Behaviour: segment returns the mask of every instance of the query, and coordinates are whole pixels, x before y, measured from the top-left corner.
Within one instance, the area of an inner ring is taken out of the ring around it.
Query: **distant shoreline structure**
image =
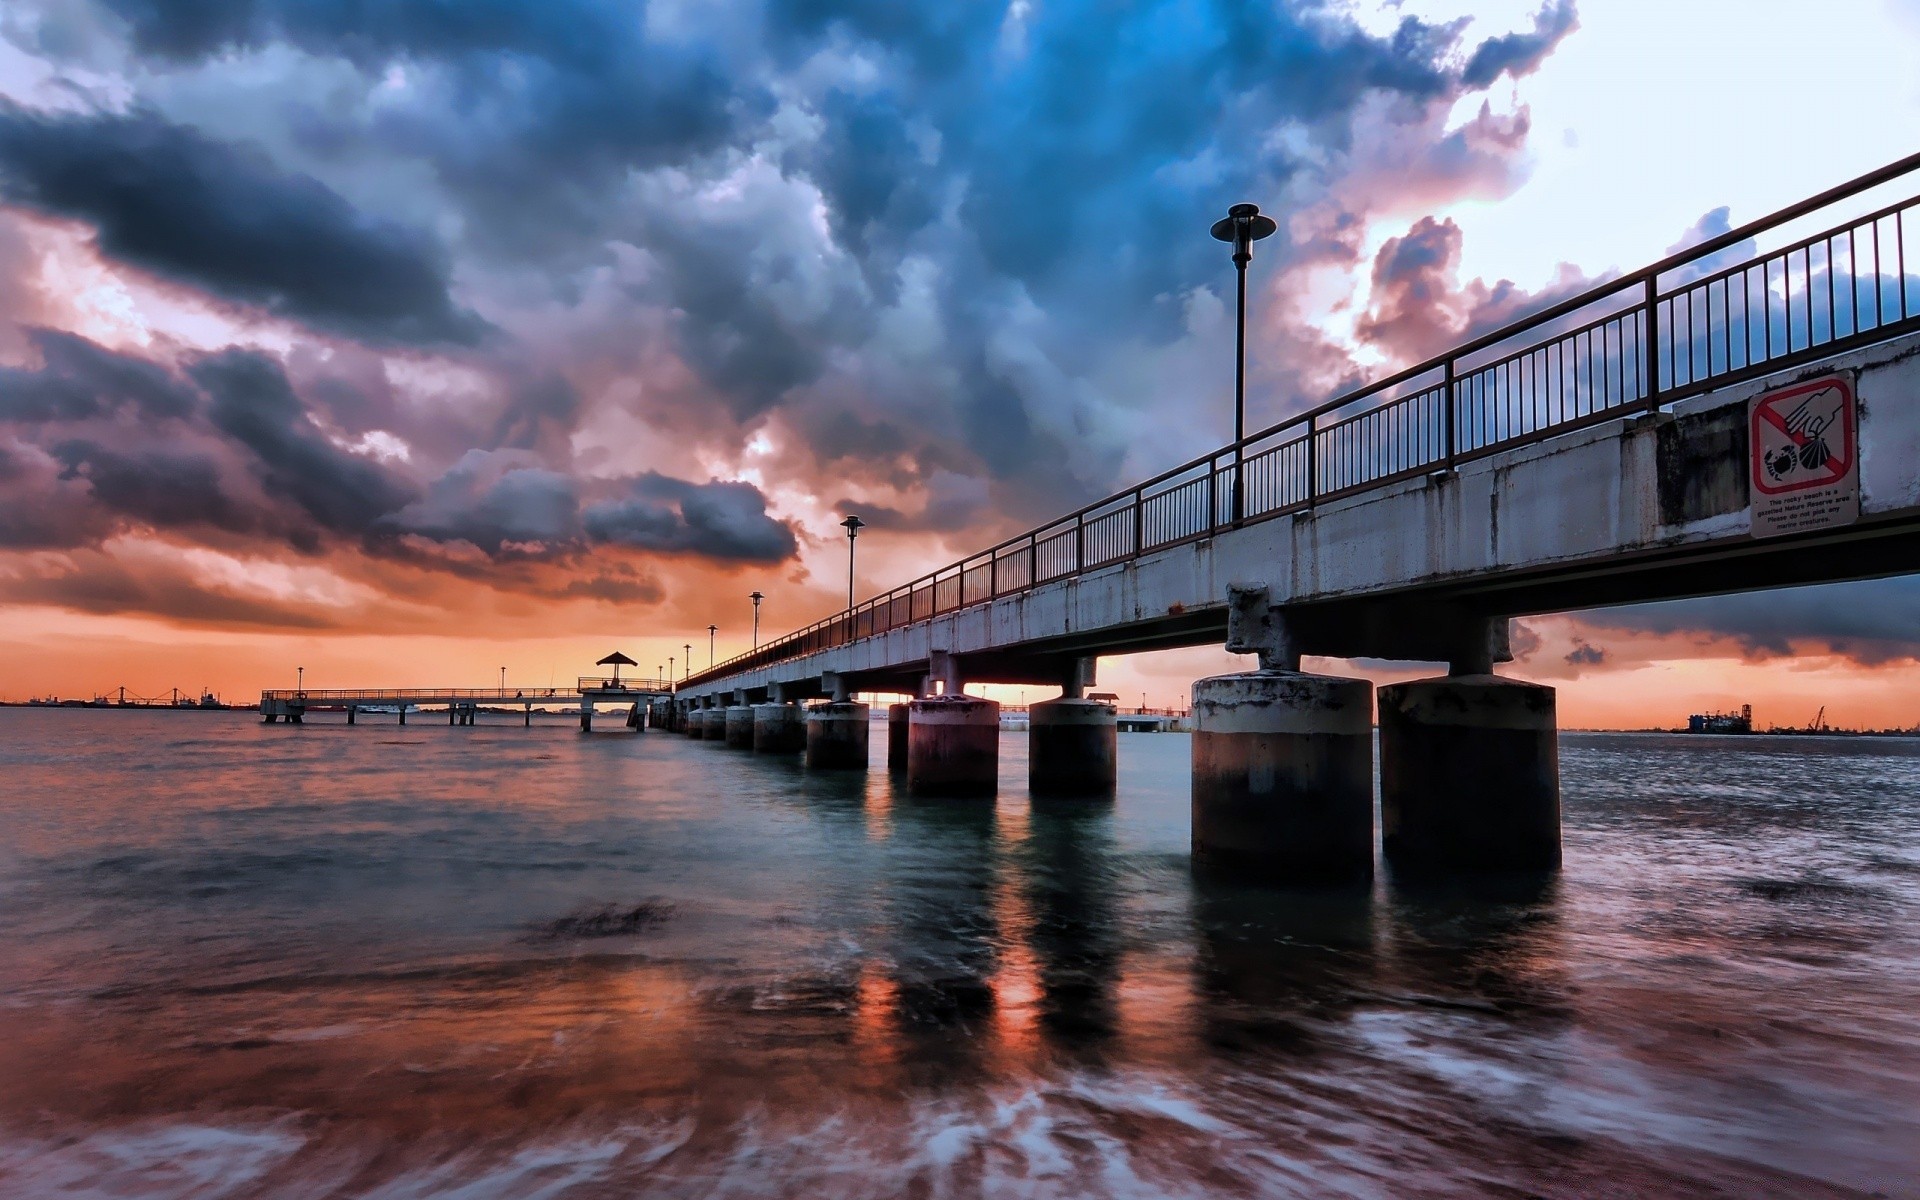
[[[1920,726],[1903,728],[1857,729],[1823,725],[1815,728],[1780,726],[1740,731],[1691,731],[1685,727],[1650,727],[1630,728],[1567,727],[1561,733],[1588,734],[1685,736],[1692,738],[1720,736],[1744,739],[1771,737],[1806,737],[1920,739]],[[253,712],[257,706],[250,704],[151,701],[96,698],[91,700],[38,698],[24,701],[0,700],[0,709],[69,710],[101,711],[108,710],[201,712]],[[547,716],[565,716],[577,713],[577,709],[535,704]],[[520,710],[482,705],[477,711],[491,715],[519,715]],[[1181,720],[1168,725],[1167,732],[1190,732]],[[365,713],[397,711],[389,707],[361,709]],[[311,712],[335,712],[341,709],[316,707]],[[440,707],[413,711],[443,711]]]

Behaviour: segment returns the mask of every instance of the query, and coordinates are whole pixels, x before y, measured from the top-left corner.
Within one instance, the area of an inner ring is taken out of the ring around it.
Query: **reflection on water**
[[[1915,743],[1566,737],[1566,871],[1490,887],[1295,895],[1194,878],[1186,859],[1186,738],[1124,737],[1117,801],[1028,801],[1020,737],[1008,737],[998,802],[912,801],[881,770],[850,779],[659,734],[578,736],[564,728],[263,727],[239,715],[0,712],[0,986],[0,1194],[11,1196],[931,1196],[1920,1195],[1920,748]]]

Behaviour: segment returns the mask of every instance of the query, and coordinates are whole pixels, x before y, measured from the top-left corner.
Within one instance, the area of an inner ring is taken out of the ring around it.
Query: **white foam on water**
[[[362,1194],[366,1200],[555,1200],[582,1185],[606,1179],[631,1141],[626,1137],[613,1137],[565,1139],[515,1150],[499,1163],[476,1162],[477,1156],[467,1155],[421,1170],[412,1171]]]
[[[256,1182],[300,1152],[307,1139],[283,1128],[237,1129],[198,1124],[146,1125],[91,1132],[74,1138],[7,1137],[0,1140],[0,1192],[13,1200],[55,1196],[93,1200],[216,1200],[247,1195]]]

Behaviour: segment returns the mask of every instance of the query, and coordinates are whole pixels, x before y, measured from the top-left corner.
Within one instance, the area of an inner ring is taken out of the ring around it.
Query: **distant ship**
[[[1712,712],[1689,715],[1687,732],[1698,734],[1749,734],[1753,733],[1751,704],[1741,706],[1740,712]]]

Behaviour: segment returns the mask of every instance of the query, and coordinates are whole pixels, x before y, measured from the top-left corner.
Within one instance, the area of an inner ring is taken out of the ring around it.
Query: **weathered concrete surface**
[[[1114,707],[1097,701],[1064,698],[1032,704],[1029,708],[1029,790],[1033,795],[1070,796],[1112,795],[1117,781],[1117,727]]]
[[[723,735],[726,746],[737,749],[752,749],[754,742],[754,708],[747,705],[734,705],[723,710]]]
[[[888,767],[890,771],[905,771],[907,762],[909,727],[909,704],[897,703],[888,706]]]
[[[1689,399],[1658,416],[1628,416],[1440,472],[1251,524],[772,666],[689,684],[694,695],[785,683],[805,696],[825,672],[837,672],[863,689],[912,692],[937,651],[960,658],[967,680],[1052,683],[1070,656],[1217,643],[1225,636],[1227,585],[1238,580],[1263,580],[1286,610],[1301,652],[1439,661],[1430,616],[1446,611],[1498,617],[1920,570],[1920,337],[1910,337]],[[1749,534],[1743,413],[1751,394],[1839,369],[1858,371],[1862,520],[1845,529],[1759,541]]]
[[[869,762],[870,730],[870,709],[867,704],[850,701],[831,701],[810,706],[806,713],[805,764],[812,769],[867,769]]]
[[[1198,865],[1283,886],[1352,884],[1371,878],[1373,857],[1372,686],[1366,681],[1280,670],[1202,678],[1193,688],[1192,799],[1192,851]]]
[[[913,700],[909,706],[907,781],[909,792],[924,796],[991,796],[998,788],[999,704],[995,701],[963,695],[944,695]]]
[[[683,730],[688,737],[695,740],[702,739],[705,735],[705,730],[707,710],[696,707],[689,710],[684,717]]]
[[[1428,876],[1549,870],[1561,865],[1560,814],[1555,689],[1489,675],[1418,680],[1379,688],[1382,841],[1385,858],[1397,874]]]
[[[785,702],[752,706],[753,722],[752,747],[756,752],[774,754],[794,754],[803,751],[807,741],[804,712],[796,705]]]

